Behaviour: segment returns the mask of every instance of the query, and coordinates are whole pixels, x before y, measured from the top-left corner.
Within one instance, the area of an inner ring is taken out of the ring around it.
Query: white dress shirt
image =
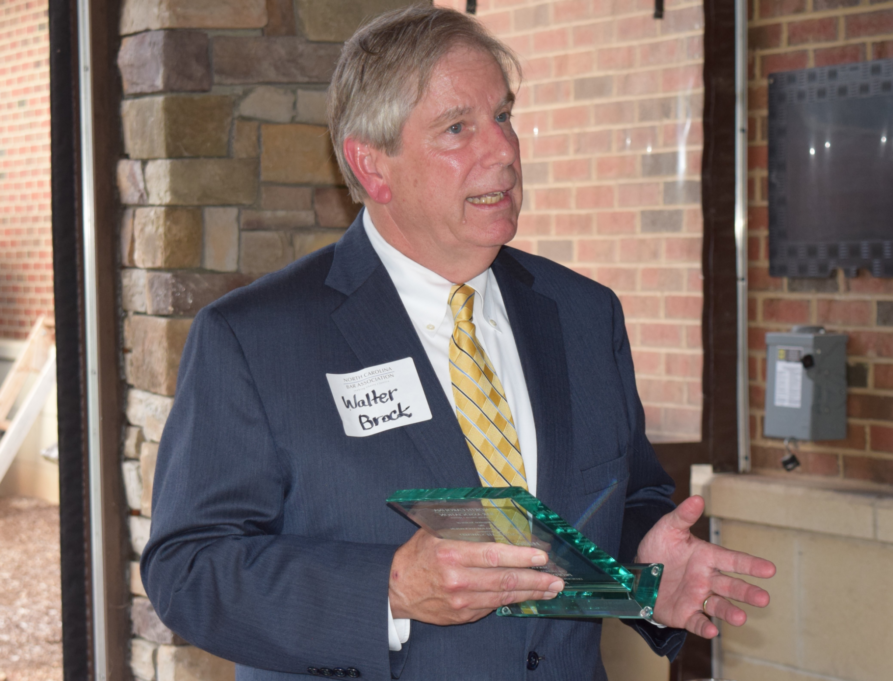
[[[449,403],[455,407],[449,368],[449,349],[454,323],[448,300],[453,283],[412,260],[387,243],[374,226],[368,211],[363,212],[363,224],[372,246],[388,271]],[[477,339],[484,349],[505,389],[518,437],[530,494],[536,494],[537,454],[536,435],[532,409],[518,351],[495,276],[490,268],[465,283],[475,290],[473,317]],[[400,650],[409,637],[410,619],[393,619],[389,604],[388,610],[389,648],[393,651]]]

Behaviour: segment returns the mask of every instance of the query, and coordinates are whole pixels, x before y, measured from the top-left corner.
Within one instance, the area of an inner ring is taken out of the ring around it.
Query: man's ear
[[[347,162],[356,177],[365,190],[370,199],[380,204],[390,203],[392,196],[387,180],[382,172],[383,166],[384,154],[368,144],[349,137],[344,142],[343,150]]]

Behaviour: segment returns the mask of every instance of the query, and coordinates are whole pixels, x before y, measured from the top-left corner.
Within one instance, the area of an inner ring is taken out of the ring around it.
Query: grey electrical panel
[[[801,440],[827,440],[846,439],[846,335],[826,333],[822,327],[794,327],[791,333],[766,333],[768,350],[764,432],[765,437],[794,438]]]

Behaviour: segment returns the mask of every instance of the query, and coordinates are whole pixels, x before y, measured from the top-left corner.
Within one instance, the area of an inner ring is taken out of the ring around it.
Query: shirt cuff
[[[410,619],[396,619],[393,617],[389,599],[388,601],[388,636],[389,650],[395,652],[401,650],[404,643],[408,640],[410,633]]]

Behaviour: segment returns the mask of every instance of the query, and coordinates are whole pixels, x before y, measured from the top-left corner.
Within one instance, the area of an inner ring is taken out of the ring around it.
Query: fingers
[[[686,622],[684,628],[688,631],[704,638],[711,639],[718,635],[719,631],[718,629],[703,612],[697,611]]]
[[[705,600],[706,609],[704,610],[704,614],[712,617],[716,617],[735,626],[741,626],[746,622],[747,617],[745,612],[724,598],[716,594],[714,594]]]
[[[667,523],[671,528],[681,531],[689,530],[700,517],[704,510],[705,503],[703,498],[699,496],[693,496],[688,498],[684,501],[671,512],[663,517],[662,521]]]
[[[548,560],[548,556],[544,551],[535,548],[514,546],[506,544],[451,541],[443,541],[437,550],[441,558],[446,561],[451,561],[455,564],[467,567],[488,568],[524,568],[539,567],[545,565]]]
[[[712,582],[712,587],[713,593],[719,597],[723,597],[748,604],[749,605],[762,608],[769,604],[770,597],[767,591],[757,586],[748,583],[740,579],[731,577],[725,575],[721,575],[714,578]]]
[[[774,564],[767,560],[744,553],[727,549],[714,545],[711,561],[715,569],[722,571],[762,578],[771,578],[777,572]]]

